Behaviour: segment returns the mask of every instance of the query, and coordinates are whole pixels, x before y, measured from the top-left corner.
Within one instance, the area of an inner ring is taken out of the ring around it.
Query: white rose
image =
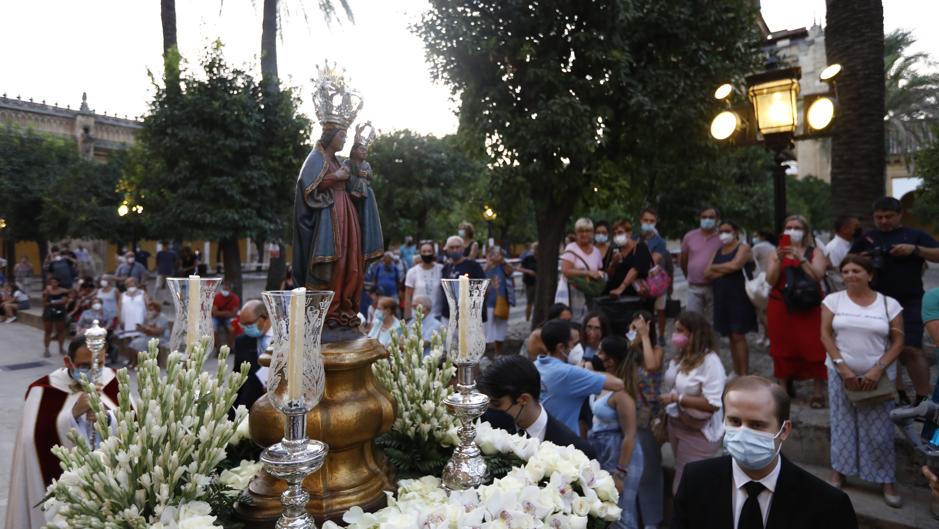
[[[585,516],[570,516],[569,519],[571,529],[586,529],[588,521],[588,518]]]
[[[576,497],[572,503],[572,513],[577,516],[585,516],[589,515],[591,503],[586,498],[582,497]]]

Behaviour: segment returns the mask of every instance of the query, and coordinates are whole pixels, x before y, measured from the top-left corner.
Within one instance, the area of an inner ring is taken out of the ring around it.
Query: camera
[[[890,250],[883,245],[877,245],[870,248],[868,252],[870,259],[872,268],[876,270],[883,270],[887,258],[890,254]]]

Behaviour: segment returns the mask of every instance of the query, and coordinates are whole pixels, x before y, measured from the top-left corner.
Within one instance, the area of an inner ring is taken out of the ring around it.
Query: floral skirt
[[[611,529],[638,529],[639,520],[638,516],[637,499],[640,481],[643,473],[643,454],[641,444],[637,438],[624,480],[624,487],[620,494],[618,505],[623,511],[620,520],[610,525]],[[596,458],[602,468],[612,473],[616,470],[623,439],[623,433],[619,430],[609,430],[611,431],[589,432],[588,438],[596,454]]]

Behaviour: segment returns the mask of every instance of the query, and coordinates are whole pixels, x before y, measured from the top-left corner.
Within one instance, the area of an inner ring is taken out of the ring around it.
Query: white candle
[[[300,287],[292,290],[290,301],[290,315],[288,333],[287,381],[288,385],[288,401],[294,401],[302,398],[302,380],[304,368],[303,342],[304,336],[305,318],[306,288]]]
[[[200,339],[199,334],[199,325],[201,317],[201,283],[200,276],[196,275],[190,275],[188,283],[188,303],[187,305],[188,311],[186,347],[186,351],[191,353],[193,349],[193,345]]]
[[[459,350],[458,357],[465,360],[469,355],[468,349],[469,345],[468,340],[468,330],[470,318],[470,284],[468,275],[465,274],[459,277],[459,302],[458,306],[459,340]]]

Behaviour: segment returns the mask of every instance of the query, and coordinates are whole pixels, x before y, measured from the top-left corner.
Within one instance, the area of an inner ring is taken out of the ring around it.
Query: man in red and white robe
[[[73,428],[86,437],[93,429],[88,398],[77,381],[82,373],[91,378],[92,352],[88,349],[82,337],[71,342],[63,367],[31,383],[27,391],[24,410],[14,449],[5,528],[10,529],[40,529],[47,521],[38,503],[45,497],[48,485],[63,473],[59,461],[51,451],[54,445],[69,447],[75,446],[66,435]],[[97,382],[103,403],[109,410],[117,409],[118,386],[114,371],[108,368],[100,368]],[[112,410],[109,420],[113,429],[116,420]],[[103,353],[99,364],[103,366]]]

